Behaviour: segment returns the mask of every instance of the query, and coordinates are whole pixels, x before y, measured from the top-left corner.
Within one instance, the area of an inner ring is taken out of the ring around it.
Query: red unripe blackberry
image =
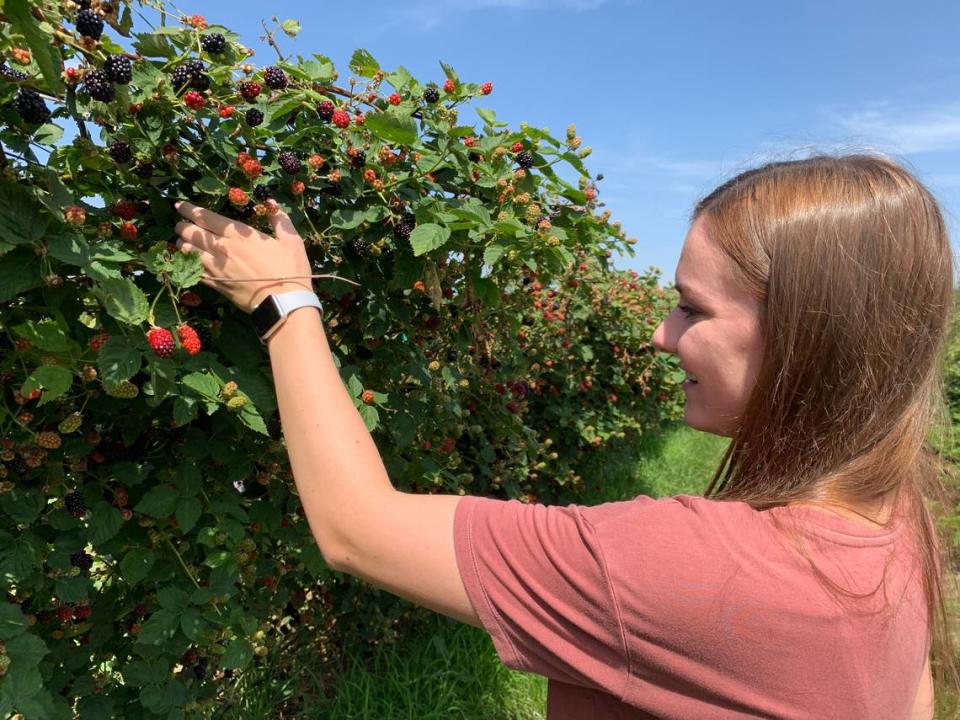
[[[249,198],[246,192],[240,188],[236,187],[231,187],[228,192],[228,200],[233,205],[241,208],[246,206],[249,201]]]
[[[138,238],[138,230],[137,226],[128,222],[124,222],[119,229],[119,233],[122,239],[128,242],[132,242]]]
[[[64,503],[67,510],[75,517],[80,518],[86,514],[87,508],[83,497],[79,492],[75,491],[65,496]]]
[[[192,109],[201,109],[206,103],[206,99],[201,93],[195,90],[190,90],[184,96],[184,103]]]
[[[515,157],[515,161],[520,168],[527,169],[531,168],[534,164],[534,159],[532,154],[528,151],[519,151]]]
[[[315,107],[320,118],[326,121],[330,121],[335,111],[335,107],[333,103],[329,101],[322,101]]]
[[[284,171],[290,174],[294,174],[301,168],[301,162],[294,152],[288,151],[284,151],[279,154],[278,159],[279,164]]]
[[[93,9],[83,9],[78,12],[76,18],[76,27],[77,31],[81,36],[90,37],[94,39],[99,39],[102,34],[104,26],[104,21]]]
[[[122,199],[115,203],[112,209],[112,214],[126,221],[132,220],[136,214],[136,208],[133,202],[127,199]]]
[[[87,73],[84,84],[84,91],[90,95],[93,99],[104,102],[110,102],[114,100],[115,96],[115,87],[104,70],[98,69]]]
[[[336,110],[332,115],[331,119],[334,125],[340,128],[345,128],[349,126],[350,122],[350,116],[346,111],[340,110]]]
[[[38,125],[46,122],[50,116],[50,112],[41,96],[36,91],[29,88],[21,88],[18,93],[15,100],[15,105],[18,113],[23,120],[29,124],[34,124]]]
[[[114,54],[109,56],[105,62],[103,67],[109,79],[117,84],[128,84],[132,78],[132,65],[130,59],[124,55]]]
[[[184,324],[179,327],[177,332],[181,345],[189,355],[193,356],[200,352],[202,345],[201,341],[195,329],[188,324]]]
[[[432,104],[437,102],[440,98],[440,93],[435,87],[429,87],[424,90],[423,95],[423,99],[428,103]]]
[[[392,93],[388,98],[388,103],[395,106],[401,104],[402,100],[401,96],[397,93]]]
[[[286,88],[288,84],[288,80],[283,70],[275,66],[269,66],[264,71],[264,81],[269,88],[274,89],[282,89]]]
[[[168,359],[172,357],[176,347],[172,333],[168,329],[156,327],[147,332],[147,340],[156,356],[164,359]]]
[[[221,107],[218,113],[220,118],[227,119],[233,116],[235,112],[235,107],[230,105],[226,105]]]
[[[261,91],[261,87],[259,83],[254,81],[243,81],[238,84],[237,88],[240,95],[245,99],[249,101],[254,101]]]
[[[74,619],[81,621],[90,618],[92,614],[92,609],[90,605],[80,605],[74,608],[73,615]]]
[[[108,149],[109,154],[116,163],[121,164],[127,163],[132,157],[132,152],[130,144],[127,142],[118,140],[111,144]]]
[[[448,93],[453,93],[456,88],[456,82],[452,79],[448,78],[445,82],[443,86],[444,91]]]
[[[264,116],[262,112],[255,108],[250,108],[245,115],[245,119],[248,125],[252,127],[259,126],[264,121]]]
[[[226,48],[226,39],[224,35],[220,33],[212,33],[201,38],[201,45],[204,51],[211,54],[221,54]]]
[[[485,95],[489,95],[493,89],[493,82],[484,82],[481,86],[481,93]]]
[[[57,609],[57,617],[61,623],[67,623],[71,621],[73,617],[73,609],[67,605],[63,605]]]
[[[89,571],[93,563],[93,558],[85,552],[81,551],[70,555],[70,561],[71,565],[85,571]]]

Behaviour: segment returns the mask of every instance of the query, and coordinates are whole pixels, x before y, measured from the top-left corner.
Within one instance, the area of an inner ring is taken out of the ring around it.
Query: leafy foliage
[[[265,196],[275,197],[293,217],[315,263],[359,284],[316,280],[340,374],[380,448],[394,484],[407,491],[480,494],[556,502],[576,502],[590,482],[577,472],[599,449],[653,430],[678,414],[676,365],[652,352],[649,336],[672,302],[652,274],[616,272],[609,259],[632,242],[598,209],[596,189],[572,129],[563,141],[527,124],[512,131],[488,109],[478,109],[479,124],[461,124],[460,107],[483,91],[442,66],[454,89],[436,103],[426,102],[423,85],[402,68],[384,71],[369,52],[357,50],[349,68],[367,82],[340,89],[334,64],[324,56],[275,63],[289,82],[270,90],[234,33],[193,16],[135,33],[128,4],[91,3],[108,27],[98,41],[75,34],[76,4],[6,0],[0,50],[25,74],[0,73],[2,172],[0,183],[0,460],[0,580],[9,600],[0,606],[0,711],[33,718],[168,717],[209,714],[230,678],[264,659],[296,627],[310,633],[331,661],[393,639],[412,616],[409,605],[328,570],[309,532],[287,462],[266,354],[244,314],[202,284],[200,259],[173,248],[173,200],[184,198],[266,230]],[[203,348],[192,355],[178,341],[172,357],[159,357],[146,338],[152,325],[174,331],[185,324],[197,329]],[[114,54],[132,59],[131,82],[91,94],[84,80]],[[47,122],[20,113],[16,99],[24,88],[38,91],[51,112]],[[221,33],[227,46],[210,55],[200,38]],[[239,80],[259,83],[260,93],[239,94]],[[280,169],[280,153],[292,151],[301,162]],[[245,122],[251,107],[264,113],[261,125]],[[317,110],[323,101],[337,106],[329,121]],[[134,51],[126,53],[110,34],[129,38]],[[534,163],[525,171],[514,160],[523,151]],[[295,36],[300,24],[287,20],[279,30]],[[131,156],[107,148],[127,142]]]

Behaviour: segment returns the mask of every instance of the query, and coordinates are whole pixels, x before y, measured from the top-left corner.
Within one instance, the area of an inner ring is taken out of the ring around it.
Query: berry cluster
[[[132,64],[129,58],[123,55],[113,54],[108,57],[104,64],[103,68],[110,80],[117,84],[128,84],[132,79]]]
[[[124,164],[130,161],[132,157],[132,150],[130,144],[125,141],[118,140],[112,143],[108,148],[108,152],[114,161],[118,164]]]
[[[184,103],[190,108],[195,110],[204,107],[206,103],[206,98],[199,92],[195,90],[189,90],[184,96]]]
[[[84,516],[88,510],[83,497],[79,492],[73,491],[64,497],[64,503],[67,510],[75,517],[80,518]]]
[[[429,87],[424,90],[423,95],[423,99],[428,103],[432,104],[438,102],[440,98],[440,94],[436,87]]]
[[[222,53],[226,48],[226,38],[220,33],[212,33],[201,38],[201,45],[204,51],[214,55]]]
[[[171,73],[171,82],[176,92],[179,92],[189,85],[191,87],[198,90],[205,90],[209,88],[210,82],[209,76],[204,73],[205,67],[202,61],[195,60],[190,60],[179,66]]]
[[[104,26],[104,21],[93,9],[82,9],[77,13],[76,20],[76,27],[77,31],[81,36],[88,37],[98,40],[102,34]]]
[[[115,97],[115,87],[108,76],[106,71],[101,69],[96,69],[87,73],[84,84],[84,89],[93,99],[104,102],[111,102]]]
[[[261,92],[261,87],[259,83],[254,81],[242,81],[236,85],[239,93],[246,101],[254,101]]]
[[[400,221],[394,225],[394,236],[399,240],[404,241],[408,240],[412,232],[416,226],[416,220],[414,215],[408,213],[403,215]]]
[[[269,66],[264,71],[264,81],[269,88],[278,90],[287,88],[288,80],[283,70],[275,66]]]
[[[18,93],[15,100],[15,105],[18,113],[23,120],[29,124],[43,124],[50,116],[50,112],[41,96],[34,90],[27,88],[21,88]]]
[[[515,157],[515,161],[520,168],[527,169],[531,168],[534,164],[534,159],[532,154],[528,151],[519,151]]]
[[[285,172],[289,174],[294,174],[298,172],[301,166],[301,162],[295,153],[291,151],[284,151],[279,154],[278,159],[278,163]]]
[[[168,359],[173,356],[175,349],[175,344],[173,336],[169,330],[164,328],[155,327],[147,332],[147,340],[155,355],[163,359]]]
[[[332,119],[333,124],[340,128],[345,128],[349,126],[350,122],[350,116],[345,110],[337,110],[332,113]]]
[[[245,119],[248,125],[252,127],[260,126],[264,119],[264,114],[259,110],[255,108],[250,108],[245,115]]]
[[[4,63],[0,62],[0,75],[7,79],[16,80],[20,80],[30,78],[29,74],[15,69],[8,66]]]

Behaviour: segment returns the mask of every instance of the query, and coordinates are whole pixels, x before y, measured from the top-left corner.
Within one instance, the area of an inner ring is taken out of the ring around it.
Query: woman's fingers
[[[206,209],[195,205],[187,201],[183,201],[177,204],[176,208],[180,215],[197,225],[217,235],[226,236],[241,237],[240,227],[247,227],[250,232],[257,232],[247,226]]]
[[[227,256],[227,245],[224,241],[225,239],[201,227],[188,222],[179,222],[174,229],[183,241],[180,245],[187,244],[209,255]]]

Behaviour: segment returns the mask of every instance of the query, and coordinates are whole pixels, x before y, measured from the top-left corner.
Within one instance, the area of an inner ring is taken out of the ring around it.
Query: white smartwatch
[[[268,295],[252,310],[251,315],[255,329],[263,344],[270,338],[283,323],[291,312],[302,307],[317,307],[323,317],[323,310],[319,298],[314,292],[307,290],[298,290]]]

